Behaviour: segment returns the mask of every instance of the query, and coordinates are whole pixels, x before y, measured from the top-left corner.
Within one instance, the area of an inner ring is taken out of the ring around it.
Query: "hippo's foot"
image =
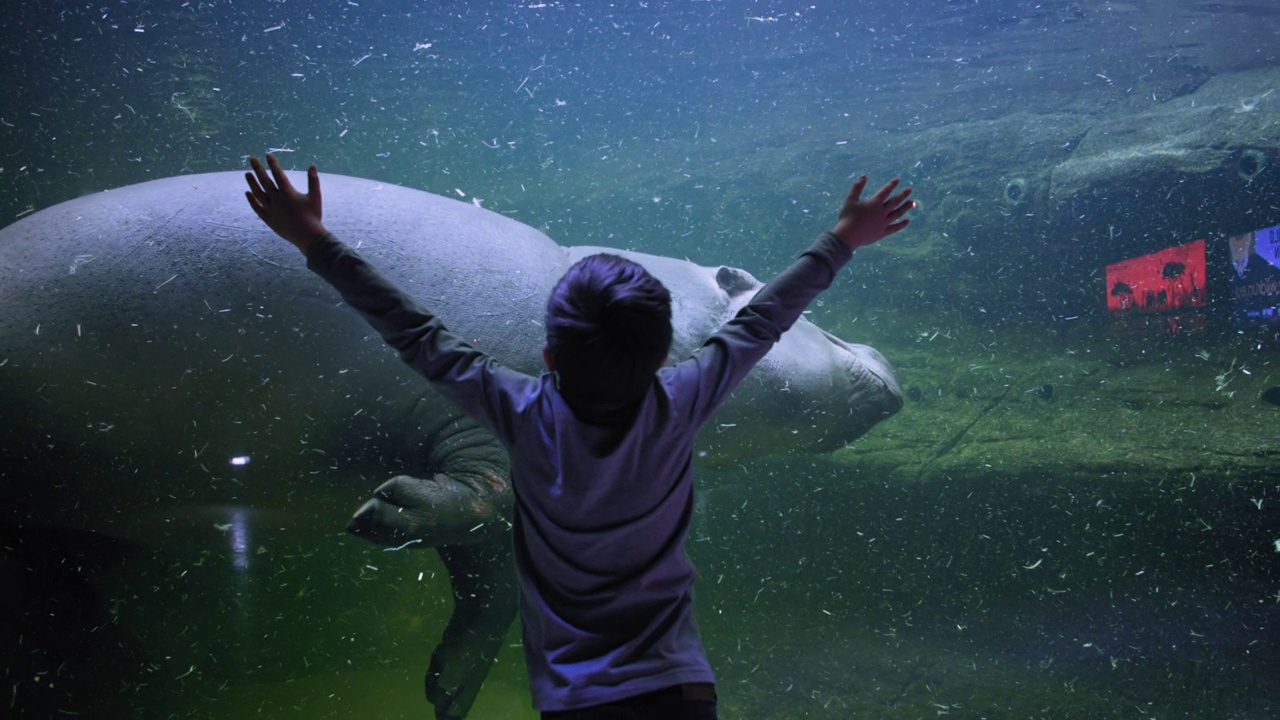
[[[437,474],[427,479],[399,475],[382,484],[348,523],[347,531],[381,546],[393,547],[415,542],[421,543],[420,547],[472,544],[494,524],[506,524],[507,499],[505,482],[494,483],[498,492],[490,491],[488,487],[477,488],[445,474]]]
[[[467,716],[517,611],[517,592],[514,558],[509,546],[509,534],[504,528],[486,533],[484,541],[478,544],[437,548],[449,574],[453,589],[454,610],[440,643],[434,651],[425,680],[426,699],[434,706],[437,720],[460,720]]]

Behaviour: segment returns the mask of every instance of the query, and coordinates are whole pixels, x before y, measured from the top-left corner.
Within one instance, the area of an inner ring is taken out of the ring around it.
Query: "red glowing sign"
[[[1187,328],[1202,325],[1203,317],[1200,311],[1206,303],[1206,242],[1203,239],[1109,265],[1106,272],[1108,314],[1124,328],[1159,327],[1170,333],[1178,333]]]
[[[1113,314],[1132,314],[1169,313],[1204,307],[1205,302],[1206,244],[1204,239],[1110,265],[1106,269],[1108,311]]]

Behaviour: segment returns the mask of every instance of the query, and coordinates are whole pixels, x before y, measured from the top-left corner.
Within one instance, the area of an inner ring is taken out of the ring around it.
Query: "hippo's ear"
[[[716,273],[716,281],[719,287],[731,297],[746,292],[755,290],[759,286],[759,282],[749,273],[742,269],[725,266],[721,266]]]

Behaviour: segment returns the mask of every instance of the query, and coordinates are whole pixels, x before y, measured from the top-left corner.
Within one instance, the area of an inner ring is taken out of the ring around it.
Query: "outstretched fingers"
[[[322,205],[320,183],[318,169],[313,163],[308,169],[308,200],[318,218],[322,216]]]
[[[244,192],[249,205],[256,215],[265,222],[266,218],[264,214],[265,212],[265,208],[259,199],[255,196],[253,191],[252,190]]]
[[[246,198],[250,207],[260,219],[266,220],[264,215],[269,198],[254,172],[245,172],[246,182],[249,188],[245,193]],[[257,163],[256,157],[251,162]]]
[[[312,197],[316,203],[320,203],[320,184],[317,166],[313,164],[308,167],[308,195]]]
[[[888,234],[896,233],[908,225],[911,221],[903,216],[908,212],[916,207],[916,203],[909,199],[912,189],[908,187],[889,199],[885,206],[891,208],[886,217],[890,222],[886,229]]]
[[[865,187],[868,179],[866,174],[863,174],[858,177],[847,196],[844,204],[848,206],[858,202]]]
[[[263,215],[270,203],[270,197],[269,190],[274,191],[276,187],[267,175],[260,161],[255,157],[250,158],[251,171],[245,173],[246,182],[249,188],[246,195],[250,206],[261,219]]]
[[[250,162],[252,173],[246,173],[246,177],[250,180],[251,187],[256,190],[258,194],[265,196],[269,192],[277,191],[277,187],[268,174],[261,161],[256,157],[251,157]],[[272,157],[268,155],[269,161]]]
[[[322,216],[319,175],[315,166],[308,167],[307,194],[302,194],[296,190],[275,156],[268,153],[265,164],[256,157],[250,159],[251,171],[244,174],[248,188],[245,194],[249,206],[268,227],[306,253],[312,242],[327,232],[322,223]]]
[[[280,165],[277,158],[272,154],[267,154],[267,159],[272,175],[279,190],[291,195],[296,192],[286,173]]]
[[[900,182],[899,178],[894,178],[881,187],[867,202],[877,204],[885,204],[890,195]]]
[[[895,219],[903,215],[915,206],[915,202],[908,200],[913,190],[909,187],[904,189],[896,195],[884,202],[884,204],[891,209],[888,218]]]

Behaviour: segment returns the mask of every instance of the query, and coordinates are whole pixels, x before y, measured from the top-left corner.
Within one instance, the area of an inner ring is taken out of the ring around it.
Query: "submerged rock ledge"
[[[1069,479],[1211,482],[1274,481],[1280,462],[1280,409],[1263,398],[1280,380],[1279,360],[1271,356],[1215,356],[1185,348],[1165,360],[1133,364],[1117,359],[1069,356],[1043,361],[1001,358],[995,363],[957,361],[949,365],[935,364],[925,356],[908,354],[898,366],[903,386],[917,400],[862,440],[835,453],[834,460],[858,467],[862,473],[905,481],[966,478],[992,480],[1048,476]]]

